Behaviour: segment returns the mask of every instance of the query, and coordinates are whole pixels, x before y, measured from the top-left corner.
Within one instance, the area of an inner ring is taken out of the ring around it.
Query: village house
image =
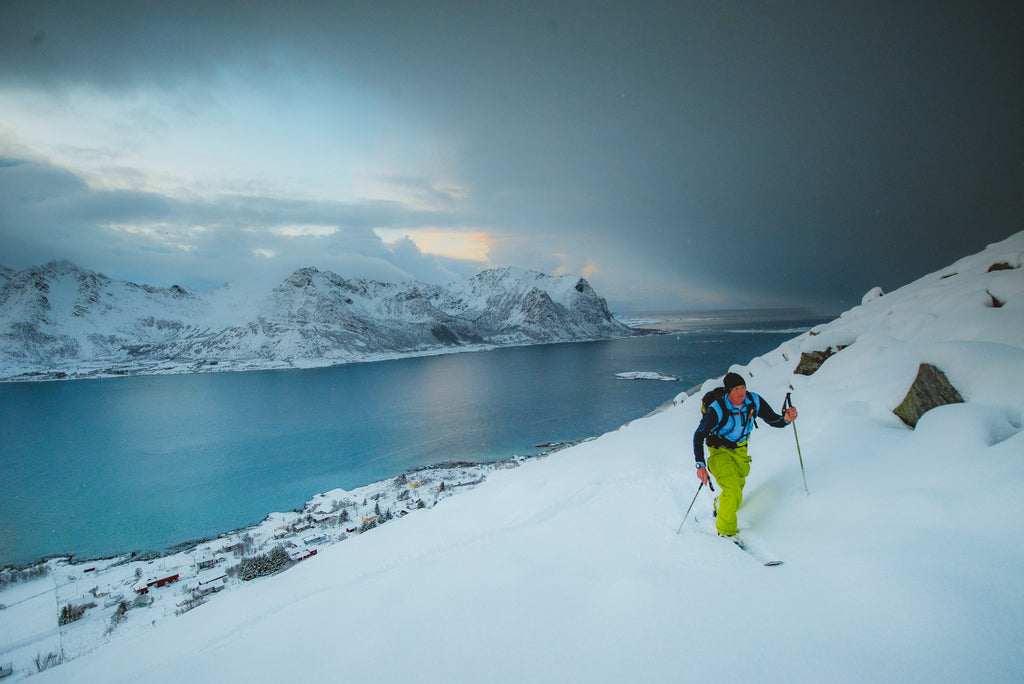
[[[140,580],[133,585],[133,590],[140,595],[148,594],[150,588],[154,587],[159,588],[166,586],[168,584],[176,582],[180,579],[180,573],[171,574],[154,578]]]
[[[193,598],[197,598],[221,591],[227,586],[228,577],[225,573],[218,576],[212,576],[205,578],[195,580],[186,585],[185,592],[191,594]]]

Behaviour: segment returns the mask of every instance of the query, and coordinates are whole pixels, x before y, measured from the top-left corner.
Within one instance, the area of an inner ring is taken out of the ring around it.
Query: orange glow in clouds
[[[483,231],[465,232],[436,228],[394,229],[377,228],[373,230],[386,244],[393,245],[407,236],[422,253],[469,261],[487,262],[490,250],[498,240],[494,235]]]

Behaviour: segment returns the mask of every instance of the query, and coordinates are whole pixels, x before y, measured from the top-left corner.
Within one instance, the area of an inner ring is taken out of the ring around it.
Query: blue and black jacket
[[[703,448],[706,439],[708,447],[721,447],[734,449],[747,443],[751,432],[755,425],[755,418],[760,418],[773,427],[785,427],[788,423],[755,393],[748,390],[743,404],[735,406],[724,396],[710,403],[694,435],[693,442],[696,463],[705,463]]]

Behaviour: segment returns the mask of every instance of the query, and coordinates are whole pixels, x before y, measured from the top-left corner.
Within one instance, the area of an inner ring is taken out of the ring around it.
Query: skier
[[[698,477],[702,483],[709,484],[709,470],[722,491],[715,500],[717,532],[724,537],[733,537],[738,533],[736,513],[741,504],[745,480],[749,472],[751,459],[747,452],[748,439],[758,417],[773,427],[784,427],[797,418],[797,410],[792,407],[785,409],[782,416],[776,414],[760,396],[747,390],[743,377],[736,373],[728,373],[724,379],[724,393],[706,403],[704,415],[694,435],[693,443]],[[703,447],[706,440],[710,457],[705,461]]]

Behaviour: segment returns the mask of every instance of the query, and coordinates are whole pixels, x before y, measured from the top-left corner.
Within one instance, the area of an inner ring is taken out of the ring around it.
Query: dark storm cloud
[[[227,67],[246,70],[257,88],[263,71],[280,68],[355,82],[422,120],[452,143],[455,174],[467,184],[473,219],[515,234],[579,233],[603,260],[627,253],[658,279],[677,274],[683,283],[728,291],[738,303],[789,302],[844,308],[875,284],[891,289],[1024,227],[1024,94],[1021,4],[1009,2],[593,3],[299,3],[286,9],[279,3],[26,3],[9,4],[0,32],[0,83],[57,87],[85,82],[112,91],[144,84],[175,88],[196,78],[217,78]],[[260,216],[256,206],[234,206],[240,221]]]
[[[470,269],[449,260],[423,256],[408,240],[391,250],[373,232],[373,228],[414,225],[428,221],[457,222],[459,218],[435,212],[416,212],[394,202],[345,203],[228,196],[214,200],[179,200],[148,192],[95,190],[66,170],[18,160],[0,160],[0,243],[4,247],[0,265],[41,263],[60,255],[72,255],[86,267],[117,274],[132,272],[135,279],[155,284],[217,284],[252,268],[253,253],[258,250],[287,251],[292,255],[263,279],[273,286],[291,270],[326,260],[345,277],[364,276],[404,281],[414,272],[419,278],[442,283],[471,273]],[[204,255],[186,269],[166,257],[196,250]],[[287,231],[315,225],[334,231],[323,235],[289,235]],[[357,269],[359,273],[345,273],[345,266]]]

